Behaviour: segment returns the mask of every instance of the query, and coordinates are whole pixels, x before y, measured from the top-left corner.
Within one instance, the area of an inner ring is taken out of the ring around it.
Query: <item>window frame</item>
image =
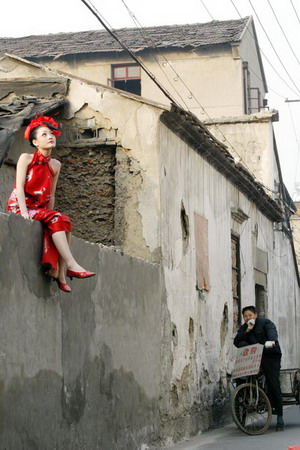
[[[112,82],[116,81],[129,80],[136,80],[141,79],[141,69],[139,65],[134,63],[128,63],[124,64],[115,64],[111,66],[111,78]],[[125,68],[126,72],[126,76],[120,77],[115,77],[114,75],[114,71],[115,69],[119,69],[121,68]],[[139,76],[134,76],[136,77],[130,76],[129,77],[128,70],[131,67],[135,67],[139,68]]]

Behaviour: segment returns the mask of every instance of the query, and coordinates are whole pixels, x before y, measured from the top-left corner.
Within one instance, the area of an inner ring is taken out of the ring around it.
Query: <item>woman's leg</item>
[[[59,260],[59,280],[64,281],[60,277],[64,271],[64,264],[66,264],[67,268],[77,272],[85,271],[85,269],[77,263],[71,252],[69,245],[70,233],[66,233],[65,231],[59,231],[52,234],[52,240],[60,255]]]

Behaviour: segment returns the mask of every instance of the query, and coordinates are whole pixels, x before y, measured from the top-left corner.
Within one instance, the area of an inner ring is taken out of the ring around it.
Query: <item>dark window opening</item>
[[[255,284],[255,304],[257,311],[259,317],[265,317],[266,305],[266,292],[264,286],[257,284]]]
[[[113,87],[120,89],[124,91],[132,93],[137,95],[141,95],[141,81],[139,80],[125,80],[119,81],[113,80]]]
[[[112,66],[112,77],[110,81],[112,86],[119,89],[138,95],[141,95],[141,73],[140,66],[136,64],[130,64],[126,65],[120,65]]]

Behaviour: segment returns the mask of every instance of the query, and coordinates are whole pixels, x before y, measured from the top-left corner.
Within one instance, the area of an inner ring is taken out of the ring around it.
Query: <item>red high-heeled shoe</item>
[[[54,278],[53,281],[56,281],[57,285],[58,285],[59,289],[67,293],[70,293],[71,291],[71,287],[67,284],[69,283],[64,283],[59,280],[58,278]]]
[[[60,290],[65,291],[63,292],[70,293],[71,291],[71,287],[67,284],[69,283],[64,283],[62,282],[57,278],[51,275],[49,275],[46,271],[45,275],[51,279],[51,280],[56,282]]]
[[[70,278],[72,280],[73,277],[76,278],[82,279],[87,278],[94,276],[95,276],[95,274],[94,272],[86,271],[79,272],[73,271],[69,269],[67,269],[66,276]]]

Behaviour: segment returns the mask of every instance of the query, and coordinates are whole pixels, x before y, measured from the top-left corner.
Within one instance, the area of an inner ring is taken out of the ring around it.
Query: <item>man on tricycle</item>
[[[234,345],[237,347],[241,347],[259,343],[260,344],[264,345],[263,353],[261,363],[261,369],[263,370],[266,380],[268,397],[277,417],[276,431],[284,431],[282,392],[281,392],[279,374],[280,376],[281,358],[282,354],[278,340],[278,335],[275,324],[268,319],[262,317],[258,317],[256,309],[254,306],[247,306],[242,309],[243,318],[245,322],[239,329],[234,339]]]

